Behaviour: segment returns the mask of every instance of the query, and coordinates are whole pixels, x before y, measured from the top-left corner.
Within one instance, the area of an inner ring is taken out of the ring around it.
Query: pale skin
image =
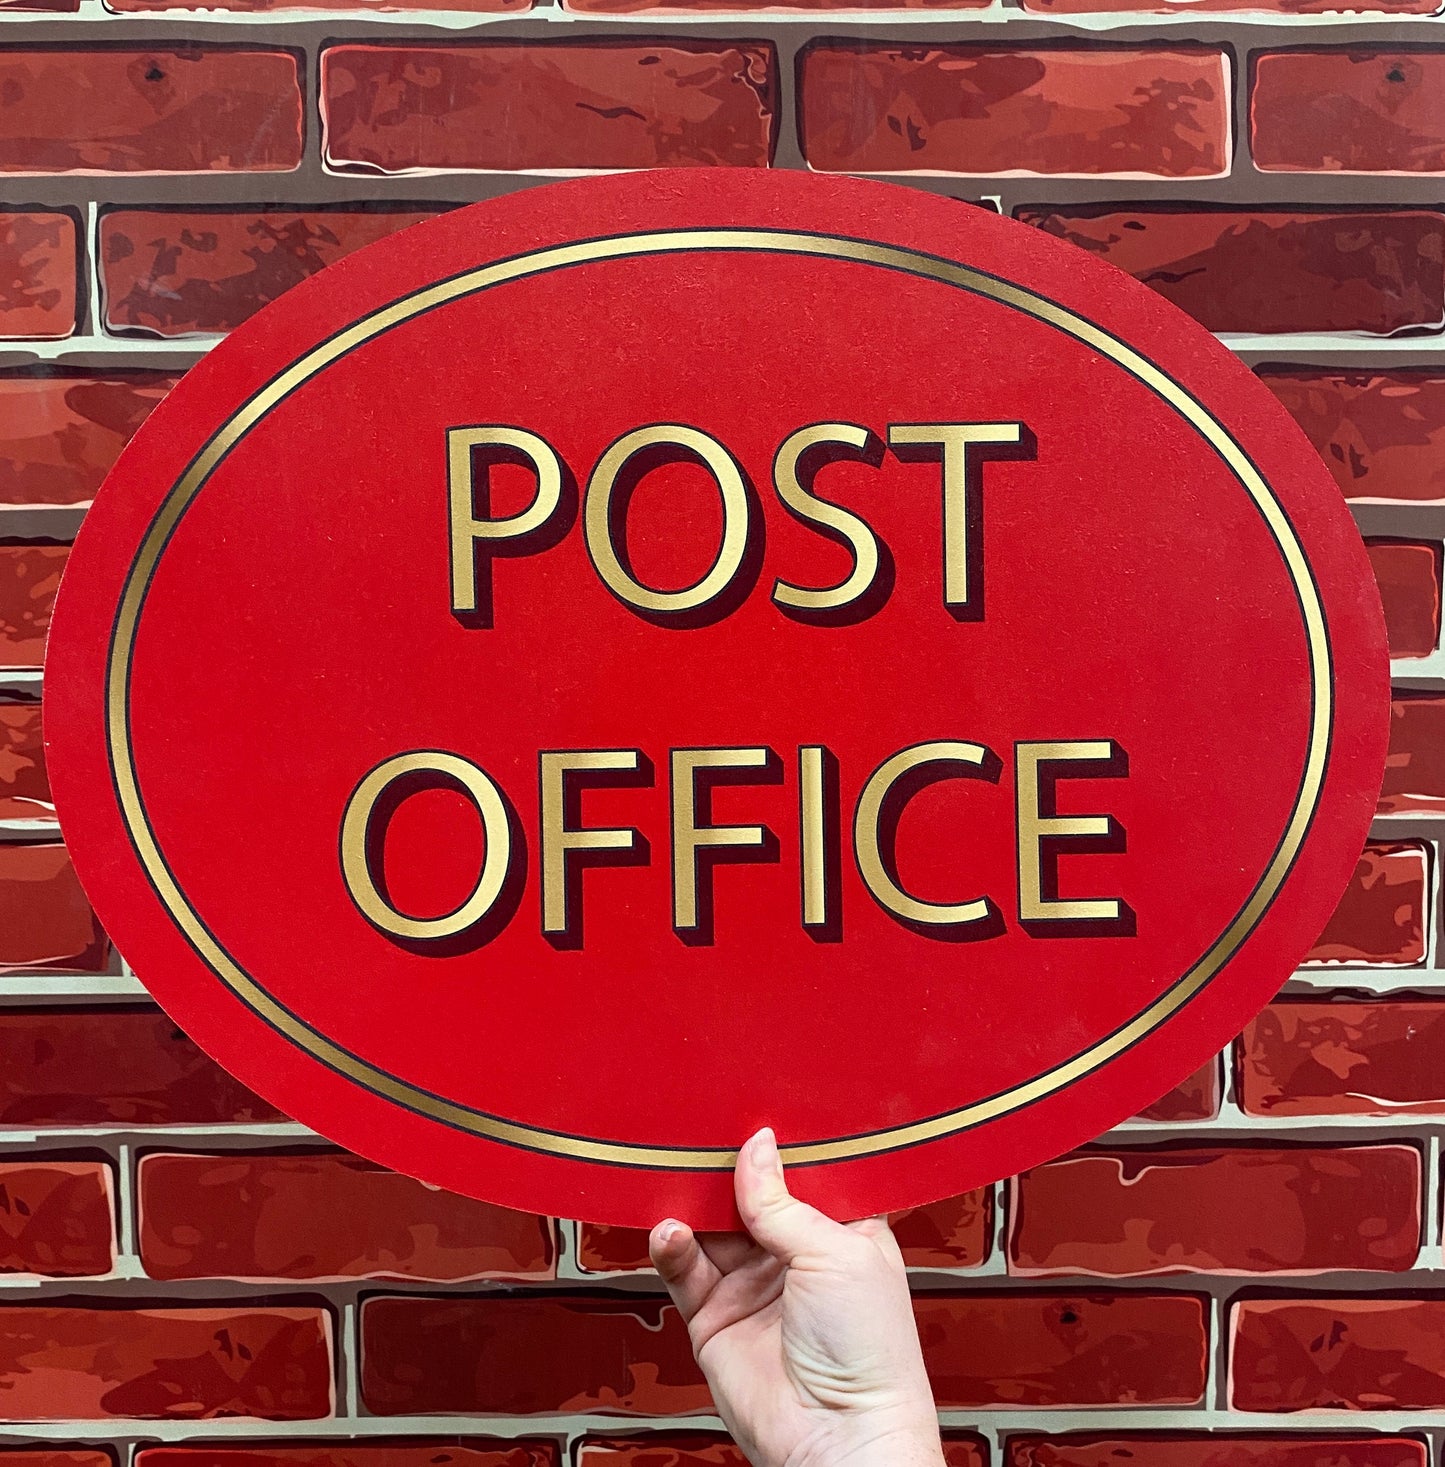
[[[773,1132],[764,1128],[743,1145],[735,1172],[736,1201],[748,1234],[697,1234],[675,1218],[658,1223],[650,1237],[651,1258],[689,1329],[693,1349],[726,1426],[754,1467],[943,1467],[935,1406],[925,1371],[901,1253],[884,1217],[841,1224],[790,1195]]]

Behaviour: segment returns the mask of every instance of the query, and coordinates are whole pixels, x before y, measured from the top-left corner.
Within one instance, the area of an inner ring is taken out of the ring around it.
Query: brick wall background
[[[929,1364],[958,1467],[1427,1467],[1445,1448],[1445,1305],[1440,1138],[1445,1122],[1445,973],[1438,874],[1445,787],[1445,653],[1440,648],[1445,486],[1445,38],[1434,0],[1361,0],[1359,12],[1329,13],[1330,0],[1020,0],[904,0],[864,13],[827,0],[786,9],[731,0],[468,0],[280,8],[271,0],[167,11],[167,0],[0,1],[0,1467],[736,1467],[636,1233],[516,1215],[435,1192],[329,1149],[217,1070],[155,1009],[96,927],[48,810],[40,737],[45,619],[68,543],[105,468],[162,394],[220,335],[309,271],[407,222],[556,173],[658,164],[803,166],[884,175],[1013,214],[1117,262],[1223,335],[1301,421],[1351,501],[1383,588],[1395,661],[1394,743],[1378,820],[1352,887],[1308,963],[1228,1054],[1098,1145],[1008,1183],[900,1217]]]

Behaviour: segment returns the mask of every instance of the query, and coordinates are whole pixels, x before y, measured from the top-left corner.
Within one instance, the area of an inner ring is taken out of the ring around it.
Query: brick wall
[[[507,1213],[432,1191],[328,1149],[215,1068],[153,1008],[96,926],[49,817],[39,734],[44,626],[66,545],[109,462],[180,373],[253,309],[325,263],[412,220],[558,172],[667,163],[800,166],[884,175],[1000,209],[1117,262],[1223,335],[1302,423],[1351,500],[1385,596],[1395,669],[1394,745],[1377,823],[1349,893],[1305,966],[1224,1057],[1098,1145],[1007,1183],[899,1218],[953,1464],[1011,1467],[1426,1467],[1445,1446],[1445,1309],[1440,1144],[1445,1118],[1445,977],[1437,874],[1445,795],[1445,654],[1439,650],[1445,491],[1445,36],[1431,0],[1360,0],[1357,14],[1327,14],[1331,0],[1019,0],[898,0],[863,15],[831,0],[787,7],[720,0],[589,0],[529,10],[525,0],[463,0],[444,13],[419,0],[287,10],[262,0],[186,12],[158,0],[0,0],[0,961],[0,1467],[561,1467],[737,1467],[635,1233]]]

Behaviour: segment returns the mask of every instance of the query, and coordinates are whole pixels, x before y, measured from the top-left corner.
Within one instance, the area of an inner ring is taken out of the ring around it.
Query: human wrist
[[[856,1412],[841,1413],[787,1459],[783,1467],[942,1467],[944,1460],[937,1420],[931,1400],[924,1405],[895,1408],[871,1408]]]

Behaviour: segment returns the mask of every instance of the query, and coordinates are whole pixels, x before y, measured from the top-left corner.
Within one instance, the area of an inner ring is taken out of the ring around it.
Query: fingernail
[[[680,1226],[677,1220],[667,1219],[658,1226],[657,1233],[658,1243],[665,1246],[672,1241]]]
[[[780,1170],[781,1164],[774,1131],[769,1127],[764,1127],[754,1136],[750,1145],[749,1161],[755,1171],[763,1175],[774,1175]]]

